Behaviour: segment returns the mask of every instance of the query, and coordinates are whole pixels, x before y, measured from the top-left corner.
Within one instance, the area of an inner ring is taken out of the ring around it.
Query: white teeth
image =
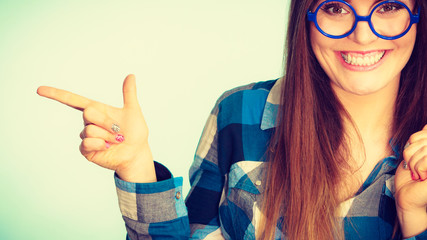
[[[380,51],[382,52],[379,52],[374,55],[362,57],[358,56],[353,56],[349,53],[347,54],[341,53],[341,55],[345,62],[351,65],[360,66],[367,66],[375,64],[381,60],[385,53],[385,51]]]

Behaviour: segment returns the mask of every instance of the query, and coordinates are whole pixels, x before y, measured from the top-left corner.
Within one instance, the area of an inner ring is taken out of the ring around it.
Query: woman
[[[130,239],[189,239],[275,239],[285,238],[292,239],[387,239],[405,237],[427,238],[427,126],[427,115],[425,111],[427,88],[427,69],[424,65],[427,60],[427,22],[423,14],[427,9],[427,2],[422,0],[382,1],[368,0],[338,1],[292,0],[287,42],[287,57],[286,76],[278,80],[256,83],[234,89],[223,94],[212,111],[202,135],[190,173],[191,189],[185,203],[181,197],[182,178],[173,178],[166,168],[153,161],[147,139],[149,134],[136,97],[135,79],[131,74],[126,78],[123,87],[124,105],[122,109],[113,108],[62,90],[40,86],[38,93],[83,111],[85,127],[81,134],[82,142],[80,150],[88,160],[114,171],[120,206]]]

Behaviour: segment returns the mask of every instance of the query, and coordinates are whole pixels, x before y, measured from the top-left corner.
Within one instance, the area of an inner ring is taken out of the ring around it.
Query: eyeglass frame
[[[353,33],[356,28],[358,23],[362,21],[368,22],[371,30],[374,34],[380,38],[387,40],[394,40],[402,37],[411,29],[412,25],[418,23],[420,18],[420,7],[418,6],[417,14],[414,15],[407,5],[401,2],[396,0],[392,0],[384,1],[376,5],[372,10],[368,16],[362,16],[358,15],[354,8],[348,3],[342,0],[326,0],[319,5],[314,12],[311,12],[310,9],[307,11],[307,15],[308,21],[314,22],[317,29],[320,32],[324,35],[330,38],[336,39],[340,39],[348,36]],[[410,16],[410,23],[406,30],[397,36],[389,37],[381,35],[375,31],[371,19],[374,12],[378,7],[383,5],[387,3],[397,3],[405,7],[408,12],[409,12]],[[338,36],[329,34],[323,31],[318,24],[316,16],[321,7],[330,2],[340,2],[346,5],[354,12],[355,18],[353,26],[351,30],[344,34]]]

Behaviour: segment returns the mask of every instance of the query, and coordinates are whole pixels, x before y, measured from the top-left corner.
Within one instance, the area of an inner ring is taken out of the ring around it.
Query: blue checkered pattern
[[[159,181],[155,183],[131,183],[122,181],[116,175],[115,179],[121,212],[125,221],[128,234],[126,239],[255,239],[256,233],[255,225],[261,214],[259,205],[264,189],[262,176],[267,167],[265,153],[274,129],[280,95],[280,81],[274,80],[247,85],[231,90],[223,94],[210,114],[199,143],[190,172],[190,182],[192,187],[185,202],[181,196],[182,188],[182,177],[174,178],[162,164],[156,163],[156,171]],[[393,195],[394,191],[394,175],[397,164],[397,157],[391,156],[379,162],[356,195],[342,204],[340,210],[347,239],[390,239],[396,219],[396,213]],[[427,239],[427,231],[412,239]],[[280,229],[276,229],[276,239],[284,238]]]

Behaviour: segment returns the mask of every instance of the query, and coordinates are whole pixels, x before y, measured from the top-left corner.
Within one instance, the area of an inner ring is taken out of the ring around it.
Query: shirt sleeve
[[[227,172],[227,163],[223,162],[219,163],[219,157],[223,146],[219,146],[218,141],[218,119],[219,109],[218,104],[210,114],[205,126],[196,151],[194,160],[190,168],[189,173],[191,189],[187,197],[186,202],[191,230],[191,239],[213,239],[217,240],[224,239],[223,234],[227,234],[220,229],[219,208],[220,202],[224,188],[225,176]]]
[[[224,175],[218,166],[217,123],[218,108],[216,106],[209,116],[198,145],[193,163],[190,169],[190,180],[191,188],[185,202],[182,196],[182,177],[174,178],[167,168],[155,161],[155,166],[158,182],[150,183],[132,183],[123,181],[115,174],[115,180],[120,209],[127,229],[127,239],[137,240],[142,239],[224,239],[220,226],[218,210],[224,182]]]
[[[427,228],[424,232],[416,236],[406,239],[404,240],[427,240]]]
[[[152,183],[131,183],[122,180],[115,174],[115,181],[119,202],[119,206],[126,226],[127,234],[127,239],[135,240],[148,239],[189,239],[189,229],[188,216],[184,201],[182,197],[182,177],[173,178],[169,171],[162,165],[156,162],[155,164],[156,172],[159,181]]]

